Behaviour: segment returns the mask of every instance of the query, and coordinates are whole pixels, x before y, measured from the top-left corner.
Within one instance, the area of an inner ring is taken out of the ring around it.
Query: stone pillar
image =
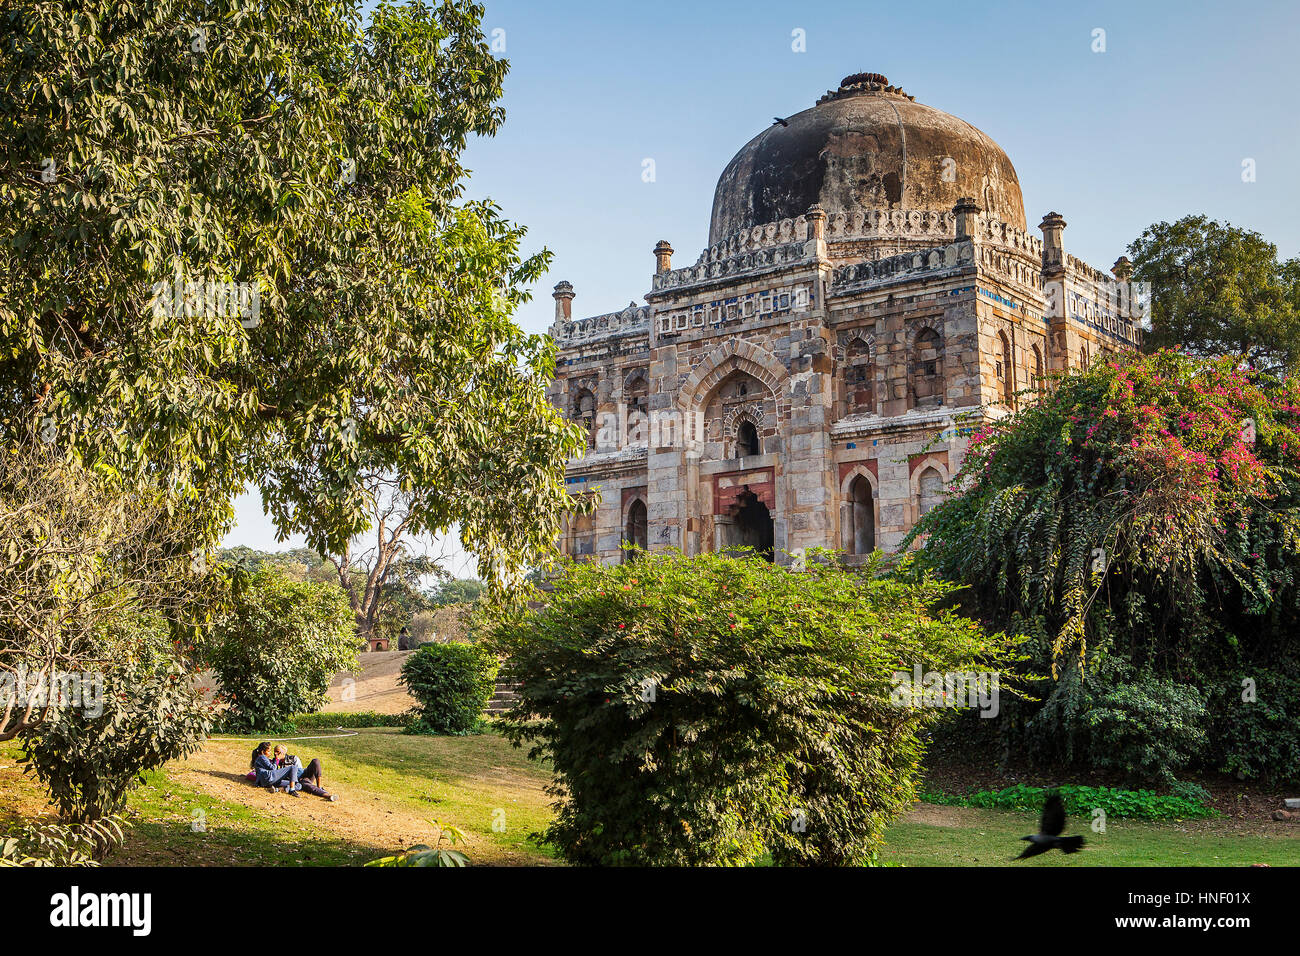
[[[670,244],[665,240],[660,240],[656,245],[654,249],[654,254],[656,258],[656,274],[661,275],[671,271],[671,260],[674,250]]]
[[[833,334],[827,327],[824,295],[819,293],[815,308],[792,318],[790,325],[788,419],[783,433],[781,476],[778,491],[778,522],[775,546],[788,552],[815,547],[839,548],[837,478],[830,429],[835,420]],[[825,214],[818,208],[809,211],[811,242],[824,242]],[[821,289],[825,288],[820,266],[814,283]],[[778,554],[778,562],[787,563],[791,558]]]
[[[1067,224],[1058,212],[1049,212],[1043,219],[1039,227],[1043,234],[1043,250],[1042,269],[1044,278],[1051,278],[1063,275],[1065,267],[1062,233]]]
[[[647,452],[647,546],[649,550],[681,549],[688,554],[694,553],[687,535],[691,487],[688,474],[688,452],[693,440],[687,420],[689,409],[679,408],[676,401],[680,386],[676,343],[669,341],[652,345],[649,372],[649,413],[655,424],[650,430]]]
[[[572,284],[565,280],[561,280],[554,288],[553,297],[555,301],[555,322],[571,321],[572,315],[571,303],[575,295]]]
[[[827,216],[821,204],[813,204],[805,215],[808,232],[808,238],[804,247],[804,253],[805,257],[827,258],[827,248],[825,235]]]
[[[975,225],[980,209],[973,198],[967,197],[961,197],[953,209],[956,219],[956,238],[958,242],[975,238]]]
[[[1071,351],[1073,347],[1069,326],[1066,320],[1065,256],[1062,235],[1066,223],[1059,213],[1049,211],[1040,224],[1043,237],[1042,270],[1045,316],[1049,322],[1048,353],[1048,370],[1059,371],[1069,367]]]

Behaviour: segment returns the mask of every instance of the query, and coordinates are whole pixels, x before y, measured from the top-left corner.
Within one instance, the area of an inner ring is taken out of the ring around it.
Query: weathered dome
[[[874,210],[949,210],[964,196],[973,197],[984,213],[1023,230],[1026,224],[1019,182],[1011,162],[999,146],[984,133],[954,116],[918,103],[879,74],[865,73],[847,77],[836,91],[828,92],[816,105],[766,129],[743,147],[725,168],[716,187],[709,240],[711,246],[743,228],[798,216],[818,202],[829,215]]]

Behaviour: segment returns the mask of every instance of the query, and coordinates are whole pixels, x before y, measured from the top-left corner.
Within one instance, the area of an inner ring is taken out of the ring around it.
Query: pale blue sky
[[[1259,231],[1289,257],[1300,255],[1300,110],[1300,6],[1293,1],[1225,5],[1205,2],[1105,3],[850,2],[843,0],[717,2],[582,0],[489,0],[484,27],[501,31],[511,68],[505,84],[506,123],[497,137],[475,142],[468,152],[469,196],[494,198],[508,217],[529,227],[529,252],[545,246],[555,254],[552,268],[518,316],[526,330],[543,331],[553,318],[552,286],[562,278],[574,283],[576,316],[619,309],[648,291],[656,240],[670,240],[677,264],[693,263],[706,242],[716,177],[734,153],[773,120],[806,108],[847,74],[881,72],[918,100],[963,118],[996,139],[1017,168],[1031,229],[1051,209],[1066,217],[1066,250],[1105,270],[1147,224],[1198,212]],[[281,549],[255,495],[244,496],[230,543]],[[1242,182],[1242,160],[1255,160],[1256,182]],[[791,50],[794,30],[804,30],[806,53]],[[655,182],[642,181],[643,159],[655,162]],[[1105,52],[1093,52],[1095,28],[1105,30]]]

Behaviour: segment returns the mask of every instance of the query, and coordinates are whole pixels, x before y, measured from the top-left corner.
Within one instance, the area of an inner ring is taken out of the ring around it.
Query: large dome
[[[992,139],[966,122],[915,101],[879,74],[865,73],[848,77],[813,107],[772,125],[742,148],[723,171],[715,191],[709,242],[712,246],[743,228],[799,216],[816,202],[829,214],[881,210],[950,210],[961,197],[973,197],[984,213],[1024,231],[1026,224],[1019,181],[1009,158]]]

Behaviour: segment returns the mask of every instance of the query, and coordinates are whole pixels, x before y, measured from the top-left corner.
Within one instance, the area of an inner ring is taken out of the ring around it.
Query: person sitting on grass
[[[323,777],[321,765],[318,758],[313,758],[304,770],[300,758],[289,754],[283,745],[276,745],[273,762],[278,769],[288,766],[295,766],[298,771],[298,781],[302,789],[310,794],[322,797],[332,802],[336,802],[337,797],[326,792],[323,788]]]
[[[268,791],[274,793],[278,787],[283,787],[285,791],[296,797],[301,786],[298,780],[298,765],[293,761],[282,767],[277,766],[271,755],[271,743],[263,741],[259,744],[252,754],[251,767],[254,774],[254,784],[267,787]]]

